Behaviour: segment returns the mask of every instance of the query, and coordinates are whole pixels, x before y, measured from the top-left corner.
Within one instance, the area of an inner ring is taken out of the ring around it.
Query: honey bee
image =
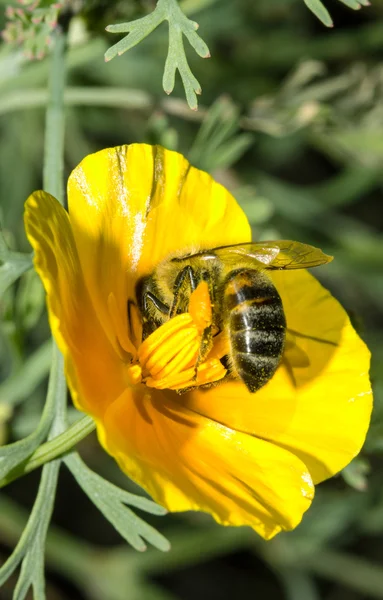
[[[293,241],[267,241],[258,243],[250,243],[213,248],[182,255],[172,255],[160,263],[151,275],[143,278],[138,282],[136,290],[138,304],[143,322],[143,340],[166,321],[176,315],[187,311],[191,292],[195,290],[201,281],[207,281],[212,308],[212,325],[206,329],[202,343],[206,349],[211,348],[215,336],[224,331],[229,341],[230,353],[221,360],[231,376],[242,380],[250,392],[256,392],[272,378],[281,361],[284,349],[286,333],[286,321],[282,300],[267,271],[311,268],[330,262],[332,258],[313,246]]]

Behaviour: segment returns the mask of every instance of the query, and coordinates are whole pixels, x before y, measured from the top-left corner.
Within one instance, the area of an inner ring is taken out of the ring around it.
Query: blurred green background
[[[65,177],[85,155],[105,147],[134,142],[158,143],[184,153],[194,165],[209,171],[235,194],[249,216],[256,239],[289,238],[313,244],[336,257],[334,262],[315,273],[348,310],[354,324],[371,349],[375,408],[370,432],[363,452],[341,475],[318,487],[314,504],[297,530],[265,543],[249,529],[227,529],[214,525],[209,517],[195,513],[147,519],[170,539],[174,550],[165,555],[152,548],[142,555],[129,548],[81,491],[63,467],[47,551],[48,600],[175,600],[251,598],[277,600],[367,600],[383,597],[383,196],[383,0],[373,0],[373,5],[354,12],[337,0],[325,2],[334,19],[335,29],[326,29],[300,0],[183,0],[184,11],[200,24],[199,32],[209,46],[212,58],[204,61],[187,48],[190,64],[203,89],[198,113],[188,109],[180,82],[170,98],[160,88],[168,38],[165,24],[136,48],[106,64],[102,61],[105,50],[119,39],[103,31],[108,24],[143,16],[153,9],[152,1],[94,1],[72,3],[80,12],[70,24],[66,104]],[[0,218],[9,247],[28,252],[22,221],[23,203],[32,191],[41,187],[48,60],[26,61],[18,50],[3,44],[0,50]],[[49,333],[41,284],[34,272],[28,272],[2,298],[0,317],[0,444],[24,437],[36,426],[45,397],[50,358]],[[21,532],[36,493],[40,473],[34,473],[8,486],[0,497],[0,564],[9,554]],[[137,491],[90,436],[81,445],[81,455],[92,468],[120,486]],[[0,591],[1,600],[13,597],[14,577]],[[1,19],[4,26],[6,1],[0,1]]]

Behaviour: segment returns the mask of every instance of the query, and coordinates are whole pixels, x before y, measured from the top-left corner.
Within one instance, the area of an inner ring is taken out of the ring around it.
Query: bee
[[[250,392],[256,392],[272,378],[282,359],[286,335],[286,319],[281,298],[267,271],[311,268],[330,262],[332,258],[313,246],[293,241],[265,241],[267,242],[238,244],[191,252],[187,254],[169,256],[157,266],[153,273],[139,280],[136,290],[137,300],[143,323],[143,340],[166,321],[176,315],[187,311],[190,295],[202,281],[207,281],[212,308],[212,325],[204,332],[202,358],[212,346],[215,336],[224,331],[229,341],[229,354],[221,360],[231,376],[242,380]]]

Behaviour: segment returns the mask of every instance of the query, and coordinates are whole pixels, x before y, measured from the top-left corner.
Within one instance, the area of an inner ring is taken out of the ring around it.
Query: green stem
[[[63,99],[65,83],[65,56],[66,38],[62,33],[58,33],[54,41],[51,60],[48,91],[49,95],[46,113],[43,176],[43,188],[63,203],[63,181],[64,159],[64,104]],[[54,342],[52,350],[51,377],[54,380],[52,384],[55,389],[65,385],[65,380],[61,355]],[[53,401],[53,409],[56,413],[61,409],[63,425],[65,421],[65,408],[58,407],[59,398],[55,397]]]
[[[52,56],[50,70],[48,96],[48,102],[46,116],[43,177],[43,184],[44,190],[50,193],[63,203],[64,138],[64,105],[65,67],[65,45],[66,43],[64,35],[60,34],[56,36]]]
[[[74,448],[80,441],[91,433],[95,428],[95,423],[91,417],[85,416],[77,421],[71,426],[58,436],[43,444],[23,463],[19,465],[4,478],[0,483],[0,488],[4,487],[13,481],[47,463],[65,454]]]
[[[21,567],[14,593],[14,598],[24,598],[28,591],[32,586],[35,598],[45,598],[44,568],[43,566],[45,541],[53,509],[61,461],[57,460],[44,465],[36,500],[26,526],[14,551],[0,570],[0,585],[5,582],[21,562]],[[62,202],[63,196],[62,176],[63,172],[63,156],[64,124],[63,106],[65,39],[62,34],[58,33],[53,47],[49,85],[49,97],[46,116],[43,183],[44,187]],[[57,439],[66,427],[66,385],[64,371],[63,358],[56,344],[53,344],[49,386],[46,402],[38,430],[45,425],[49,426],[48,440]],[[18,478],[29,461],[30,457],[25,462],[20,464],[8,474],[2,484],[7,483],[13,474]]]
[[[94,86],[86,87],[70,87],[65,90],[64,95],[64,101],[65,105],[83,106],[93,106],[118,107],[123,109],[146,110],[151,110],[154,106],[154,101],[148,94],[143,91],[134,89],[115,87],[110,88]],[[3,93],[0,99],[0,115],[19,110],[31,109],[47,105],[48,99],[48,90],[41,88],[26,88],[21,95],[19,90],[13,90],[9,92]]]

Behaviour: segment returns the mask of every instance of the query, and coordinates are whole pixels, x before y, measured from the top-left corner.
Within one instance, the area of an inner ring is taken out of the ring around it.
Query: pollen
[[[212,324],[212,307],[208,285],[206,281],[202,281],[192,293],[190,297],[188,311],[200,333],[201,333]]]

